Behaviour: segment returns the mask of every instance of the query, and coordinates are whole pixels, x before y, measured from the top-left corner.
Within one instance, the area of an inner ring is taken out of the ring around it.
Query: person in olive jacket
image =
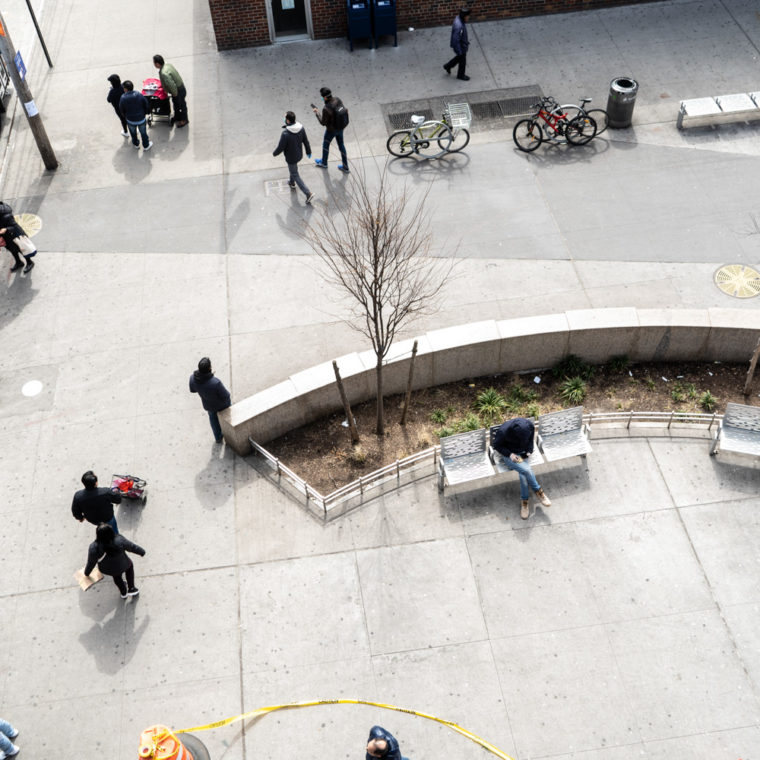
[[[203,407],[207,411],[212,430],[217,443],[222,443],[223,439],[221,428],[218,418],[218,412],[228,408],[231,404],[230,394],[221,381],[214,376],[209,357],[204,357],[199,361],[197,370],[189,378],[189,390],[193,393],[198,393],[201,398]]]
[[[303,181],[298,172],[298,163],[303,157],[303,150],[306,150],[307,157],[311,159],[311,148],[305,129],[301,123],[297,121],[294,112],[288,111],[285,115],[284,125],[277,148],[273,152],[273,157],[283,153],[289,170],[289,186],[293,191],[297,185],[306,196],[306,203],[310,204],[314,196]]]
[[[185,127],[188,123],[188,117],[186,101],[187,92],[183,80],[175,68],[170,64],[165,62],[164,57],[157,53],[153,58],[154,65],[158,70],[160,82],[165,92],[171,96],[174,108],[174,114],[170,121],[170,124],[179,128]]]
[[[102,522],[96,529],[96,540],[89,546],[87,562],[84,569],[84,575],[89,576],[96,564],[103,574],[111,576],[121,595],[122,600],[139,594],[139,589],[135,588],[134,567],[132,561],[126,554],[127,551],[143,557],[146,552],[142,547],[130,541],[120,534],[116,534],[111,526]],[[126,576],[126,584],[123,576]]]

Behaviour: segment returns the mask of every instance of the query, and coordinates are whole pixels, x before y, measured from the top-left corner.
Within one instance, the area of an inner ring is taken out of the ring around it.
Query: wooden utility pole
[[[750,389],[760,353],[760,338],[756,347],[752,355],[743,392],[744,397],[750,395]]]
[[[14,86],[17,96],[22,104],[31,130],[46,169],[55,170],[59,165],[45,130],[43,122],[33,98],[30,88],[18,70],[15,59],[16,52],[1,13],[0,14],[0,52]]]

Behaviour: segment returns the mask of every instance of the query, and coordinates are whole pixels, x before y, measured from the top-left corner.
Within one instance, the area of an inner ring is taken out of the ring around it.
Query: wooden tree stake
[[[743,392],[743,396],[749,396],[750,390],[757,363],[760,356],[760,338],[756,347],[752,355]]]
[[[399,425],[405,425],[409,405],[411,396],[411,392],[413,379],[414,365],[418,345],[418,341],[416,339],[413,345],[410,363],[408,380],[402,414]]]
[[[352,414],[349,402],[347,398],[337,363],[334,359],[332,363],[337,383],[339,392],[347,419],[351,437],[352,444],[358,443],[360,439],[353,415]]]

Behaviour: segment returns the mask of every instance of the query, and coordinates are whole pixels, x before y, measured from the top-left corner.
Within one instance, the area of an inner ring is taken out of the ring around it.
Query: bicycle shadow
[[[471,158],[464,152],[452,152],[438,158],[427,158],[415,155],[400,157],[392,157],[388,159],[387,166],[389,173],[395,176],[409,177],[415,182],[433,182],[440,178],[454,175],[465,171],[469,165]]]
[[[606,138],[598,137],[584,145],[574,145],[567,143],[546,141],[535,151],[527,153],[514,146],[513,151],[516,156],[530,161],[535,164],[549,166],[568,165],[589,163],[596,157],[602,155],[608,151],[611,143]]]

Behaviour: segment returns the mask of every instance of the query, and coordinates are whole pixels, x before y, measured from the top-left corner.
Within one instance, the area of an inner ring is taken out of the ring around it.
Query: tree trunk
[[[377,397],[376,408],[377,412],[376,427],[376,431],[377,435],[384,435],[384,414],[383,391],[383,368],[382,359],[378,358],[376,369],[376,383]]]

